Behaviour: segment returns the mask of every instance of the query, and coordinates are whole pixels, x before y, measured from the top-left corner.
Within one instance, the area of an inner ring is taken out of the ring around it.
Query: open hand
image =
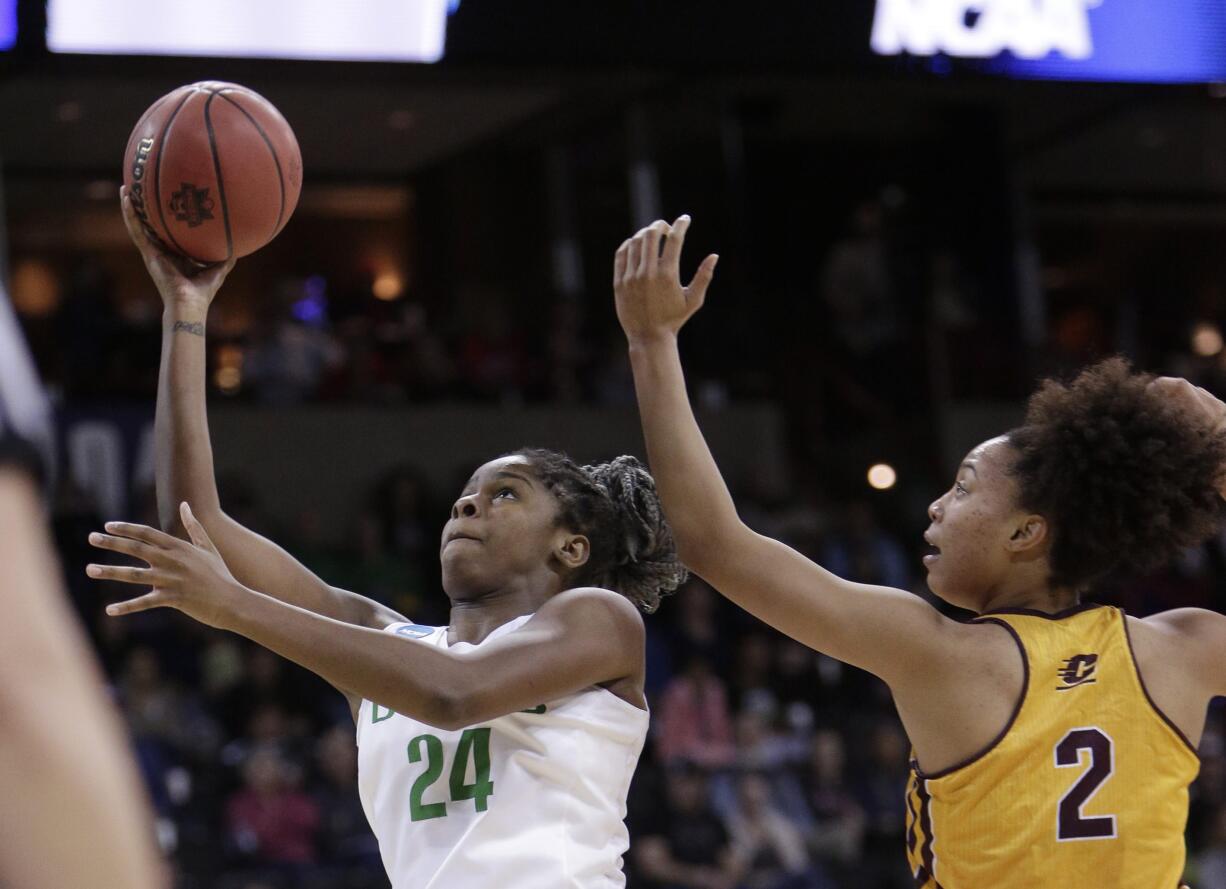
[[[614,289],[618,319],[629,341],[654,339],[663,336],[674,336],[686,322],[702,305],[718,259],[715,253],[703,260],[689,285],[682,286],[678,262],[691,217],[682,214],[671,226],[659,219],[623,243],[615,254]],[[661,253],[661,239],[665,244]]]
[[[112,616],[126,615],[158,607],[173,607],[210,626],[225,628],[227,614],[245,590],[234,578],[210,539],[185,502],[180,507],[181,519],[191,538],[191,543],[144,525],[109,521],[105,526],[108,534],[90,533],[89,543],[98,548],[122,553],[145,562],[149,567],[139,567],[93,564],[87,565],[86,574],[92,578],[153,587],[151,591],[132,599],[109,605],[106,610]]]
[[[147,269],[166,305],[179,304],[194,304],[206,309],[235,264],[235,260],[203,266],[170,252],[152,238],[137,214],[125,186],[121,188],[121,208],[129,235],[141,254]]]

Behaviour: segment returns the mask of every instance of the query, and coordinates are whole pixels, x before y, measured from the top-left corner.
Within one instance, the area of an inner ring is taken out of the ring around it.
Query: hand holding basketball
[[[209,626],[225,629],[232,605],[246,590],[235,579],[204,529],[185,502],[180,505],[180,517],[191,538],[189,542],[144,525],[116,522],[106,523],[107,534],[91,533],[88,541],[95,547],[120,553],[146,562],[148,567],[89,564],[85,572],[92,578],[153,587],[151,591],[135,598],[107,606],[107,615],[120,616],[160,607],[172,607]]]
[[[688,286],[681,285],[679,265],[681,252],[691,217],[683,215],[671,226],[659,219],[623,243],[615,255],[614,284],[617,316],[629,341],[646,340],[675,335],[704,302],[707,289],[712,279],[718,256],[712,253],[702,262]],[[665,244],[661,253],[661,238]]]
[[[142,255],[147,269],[166,305],[194,305],[204,308],[208,306],[236,262],[233,258],[226,262],[202,267],[180,256],[170,253],[150,239],[132,205],[126,186],[121,189],[121,209],[130,237]]]

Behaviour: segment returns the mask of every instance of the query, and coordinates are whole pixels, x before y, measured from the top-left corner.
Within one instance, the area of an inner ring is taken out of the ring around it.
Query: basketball
[[[214,263],[248,255],[274,239],[297,207],[303,170],[299,147],[290,125],[272,104],[254,91],[233,83],[209,81],[183,86],[158,99],[139,119],[126,146],[123,173],[133,207],[149,231],[167,248],[201,264]]]

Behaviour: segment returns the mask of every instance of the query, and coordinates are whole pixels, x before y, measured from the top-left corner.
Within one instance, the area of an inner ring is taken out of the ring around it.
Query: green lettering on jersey
[[[494,793],[494,783],[491,779],[490,727],[464,730],[459,740],[448,782],[452,803],[472,799],[477,812],[487,811],[489,797]],[[430,734],[415,736],[409,743],[407,753],[409,762],[415,764],[425,761],[426,768],[416,779],[410,789],[410,819],[413,823],[447,816],[446,801],[428,803],[423,801],[423,795],[441,777],[444,766],[444,747],[440,738]],[[472,762],[474,779],[471,784],[466,782],[469,762]]]
[[[538,715],[546,713],[546,705],[542,704],[532,708],[523,710],[519,712]]]
[[[374,724],[386,720],[395,715],[395,711],[372,702],[372,706],[371,710],[372,716],[371,722]],[[380,711],[383,711],[381,715]]]

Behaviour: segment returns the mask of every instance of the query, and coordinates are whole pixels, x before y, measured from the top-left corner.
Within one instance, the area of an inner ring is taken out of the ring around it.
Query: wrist
[[[676,344],[679,333],[675,330],[663,328],[656,330],[632,333],[627,333],[627,341],[630,351],[638,351],[649,350]]]
[[[180,322],[203,325],[207,321],[208,303],[186,300],[180,300],[172,303],[168,302],[164,305],[163,318],[163,323],[167,326]]]
[[[253,592],[234,579],[223,586],[216,598],[216,611],[213,625],[219,629],[243,635],[243,628],[248,622],[246,611],[253,598]]]
[[[163,295],[164,315],[168,319],[172,317],[176,320],[196,320],[203,321],[207,315],[210,303],[209,299],[196,295]]]

